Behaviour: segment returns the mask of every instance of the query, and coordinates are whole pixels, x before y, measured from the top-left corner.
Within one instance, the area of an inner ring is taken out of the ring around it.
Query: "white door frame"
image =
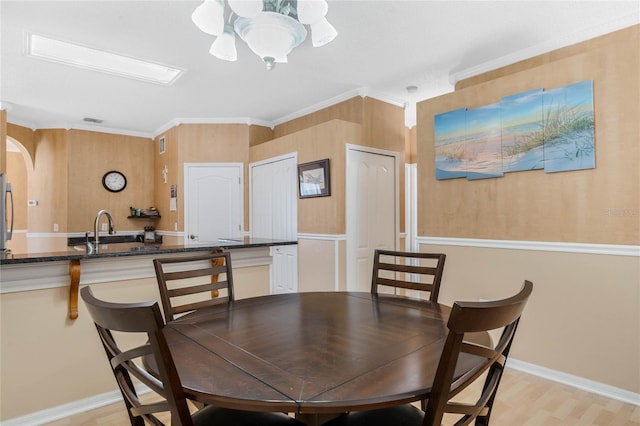
[[[189,192],[187,189],[187,185],[189,181],[189,173],[190,169],[195,168],[205,167],[209,168],[214,167],[235,167],[239,168],[239,175],[241,192],[240,203],[240,234],[244,234],[244,163],[225,163],[219,162],[217,163],[184,163],[183,170],[184,174],[183,179],[183,184],[184,188],[182,189],[184,201],[184,208],[183,223],[184,233],[183,244],[188,245],[196,243],[189,238],[190,233],[189,230]]]
[[[400,154],[399,152],[370,147],[351,144],[346,144],[345,167],[346,185],[346,189],[345,193],[346,197],[345,205],[346,215],[347,249],[346,275],[347,279],[346,287],[349,291],[350,265],[354,264],[354,248],[353,233],[349,228],[350,219],[353,209],[352,203],[356,198],[352,192],[357,189],[353,187],[353,183],[348,180],[349,173],[349,164],[348,160],[349,156],[349,151],[357,151],[374,154],[389,156],[394,158],[394,172],[395,188],[394,213],[395,219],[394,224],[395,228],[394,233],[395,237],[394,246],[394,250],[398,248],[400,243],[399,226],[399,158]]]

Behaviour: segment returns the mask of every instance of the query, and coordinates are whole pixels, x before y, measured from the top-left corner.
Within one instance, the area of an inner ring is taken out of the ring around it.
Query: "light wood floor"
[[[507,369],[502,380],[491,419],[491,426],[576,426],[581,425],[596,426],[640,426],[640,407],[610,399],[530,375],[511,369]],[[84,425],[123,426],[129,424],[123,403],[114,404],[47,424],[47,426],[77,426]]]

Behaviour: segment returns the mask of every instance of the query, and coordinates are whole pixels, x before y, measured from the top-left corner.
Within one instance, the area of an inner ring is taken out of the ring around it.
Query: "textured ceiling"
[[[334,41],[322,48],[312,48],[310,37],[289,55],[289,64],[279,64],[271,71],[238,39],[238,62],[224,62],[207,53],[215,37],[199,32],[189,17],[200,2],[184,1],[4,1],[0,2],[1,25],[0,101],[8,113],[8,121],[34,128],[57,127],[102,129],[152,137],[176,122],[244,122],[273,125],[319,107],[357,94],[370,96],[403,105],[452,91],[454,80],[639,23],[640,3],[636,1],[531,1],[329,1],[328,19],[340,33]],[[24,55],[24,35],[28,31],[185,69],[186,73],[171,86],[167,87],[34,59]],[[84,117],[102,119],[101,125],[89,125],[83,122]],[[408,85],[418,85],[418,92],[410,94],[405,90]]]

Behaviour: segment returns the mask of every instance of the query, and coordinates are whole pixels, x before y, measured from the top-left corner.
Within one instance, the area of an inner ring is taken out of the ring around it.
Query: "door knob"
[[[191,240],[198,240],[198,236],[193,234],[192,234],[189,236]]]

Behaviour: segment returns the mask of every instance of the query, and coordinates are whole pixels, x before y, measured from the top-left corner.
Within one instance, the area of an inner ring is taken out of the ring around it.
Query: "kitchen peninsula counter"
[[[0,259],[0,265],[5,265],[25,263],[35,263],[44,262],[108,258],[147,255],[156,255],[173,253],[196,252],[220,250],[255,248],[297,244],[297,241],[245,237],[241,238],[220,239],[217,243],[193,245],[173,245],[130,243],[101,244],[97,252],[88,253],[84,246],[70,246],[67,251],[36,253],[11,253]]]
[[[154,258],[161,257],[194,255],[219,250],[230,251],[234,270],[255,267],[267,267],[261,275],[265,278],[249,280],[244,288],[239,288],[248,297],[269,292],[270,271],[274,254],[296,245],[297,241],[243,237],[239,238],[221,239],[216,243],[192,245],[147,245],[140,243],[128,243],[100,244],[97,252],[88,252],[85,245],[71,246],[65,251],[41,253],[11,254],[0,260],[0,270],[2,278],[0,282],[0,293],[9,293],[69,287],[68,317],[74,320],[78,315],[78,306],[77,299],[79,287],[83,285],[140,280],[151,280],[155,282]]]

